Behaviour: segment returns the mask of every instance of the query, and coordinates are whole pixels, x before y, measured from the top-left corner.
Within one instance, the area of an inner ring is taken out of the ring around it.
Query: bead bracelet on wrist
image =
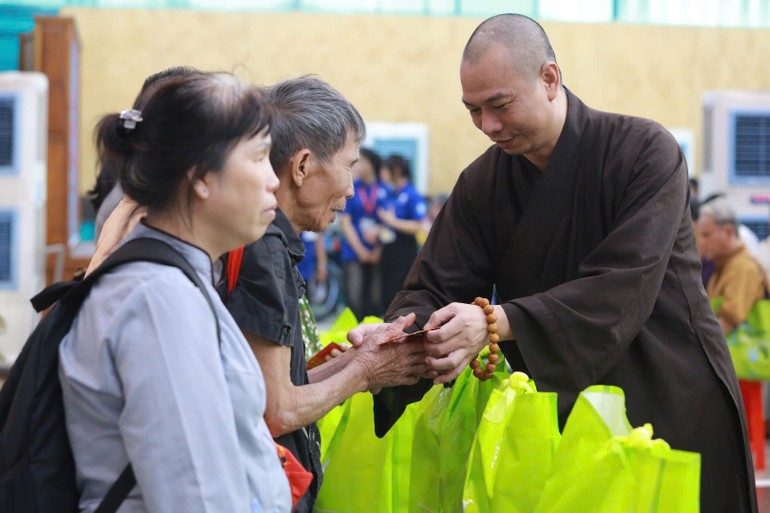
[[[487,298],[477,297],[472,304],[480,307],[486,316],[489,347],[490,354],[487,358],[488,362],[485,367],[482,367],[477,355],[470,361],[470,366],[473,371],[474,376],[480,380],[485,381],[491,378],[497,367],[499,360],[499,339],[496,316],[494,314],[494,308]]]

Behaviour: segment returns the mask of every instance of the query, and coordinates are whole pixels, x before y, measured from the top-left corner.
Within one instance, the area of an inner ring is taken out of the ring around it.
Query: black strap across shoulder
[[[115,513],[122,503],[126,498],[136,483],[136,480],[131,466],[129,463],[124,469],[118,478],[113,484],[100,504],[94,513]]]

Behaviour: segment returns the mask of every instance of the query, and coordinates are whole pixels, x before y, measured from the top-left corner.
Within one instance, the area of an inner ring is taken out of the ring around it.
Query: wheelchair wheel
[[[342,271],[338,264],[330,260],[328,264],[327,280],[323,282],[316,281],[315,278],[307,282],[307,296],[317,322],[325,319],[335,311],[341,300],[341,287]]]

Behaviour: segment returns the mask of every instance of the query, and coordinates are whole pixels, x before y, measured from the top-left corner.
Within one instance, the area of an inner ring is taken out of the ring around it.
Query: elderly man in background
[[[761,266],[750,253],[740,238],[738,231],[739,223],[734,209],[724,200],[716,200],[702,206],[698,223],[701,249],[704,257],[714,260],[716,264],[715,270],[708,282],[706,289],[710,299],[720,297],[724,299],[716,312],[723,333],[727,334],[745,320],[754,303],[764,297],[766,285],[766,277]]]

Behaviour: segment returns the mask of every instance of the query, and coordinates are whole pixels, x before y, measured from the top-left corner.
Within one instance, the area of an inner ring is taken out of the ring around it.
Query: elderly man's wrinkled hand
[[[352,346],[357,348],[361,346],[364,340],[370,335],[374,333],[383,326],[384,326],[388,323],[372,323],[368,324],[364,324],[360,325],[348,332],[347,337]]]
[[[390,323],[377,323],[363,324],[358,326],[349,332],[347,336],[349,342],[356,348],[361,347],[364,342],[378,344],[386,343],[408,334],[403,331],[413,324],[416,317],[414,313],[398,318]]]
[[[399,318],[391,323],[378,325],[376,329],[370,331],[362,340],[355,360],[364,370],[369,390],[376,394],[383,387],[414,384],[422,377],[433,379],[437,374],[431,370],[426,361],[427,355],[425,351],[424,338],[418,337],[399,339],[404,334],[403,330],[414,322],[414,314]],[[389,343],[381,342],[398,339]]]

